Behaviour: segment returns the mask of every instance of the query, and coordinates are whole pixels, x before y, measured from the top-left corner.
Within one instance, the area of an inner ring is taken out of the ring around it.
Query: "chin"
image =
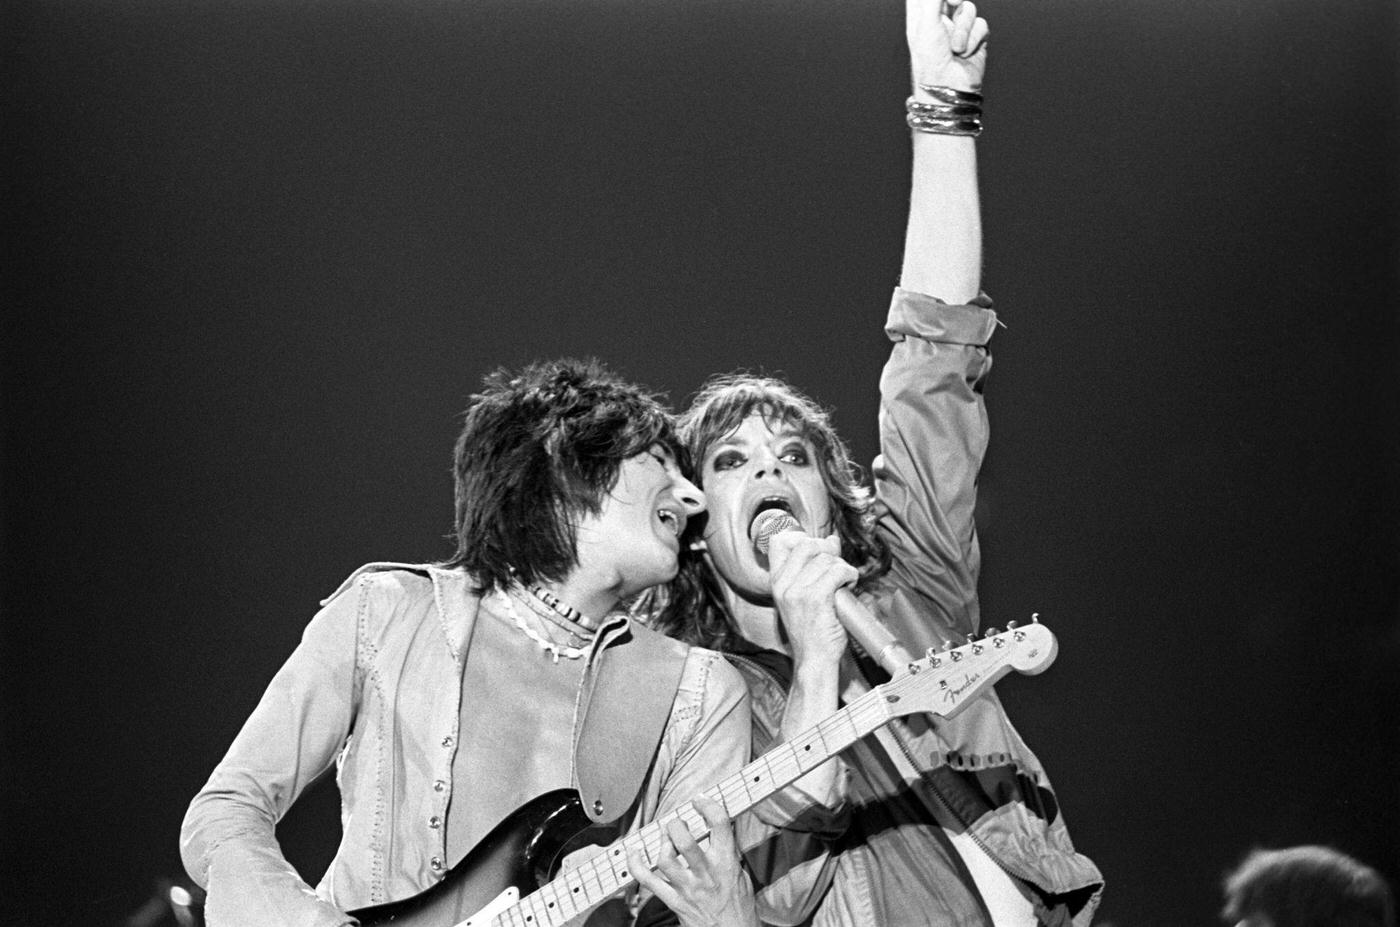
[[[750,560],[741,563],[736,566],[732,565],[727,569],[716,563],[715,568],[720,578],[737,592],[748,599],[772,599],[771,578],[768,572],[755,562]]]

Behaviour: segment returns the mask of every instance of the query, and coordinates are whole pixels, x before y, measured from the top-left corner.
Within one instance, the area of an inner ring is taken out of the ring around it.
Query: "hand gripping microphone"
[[[834,601],[836,614],[841,624],[854,640],[892,676],[902,674],[913,660],[907,650],[875,616],[871,611],[862,604],[847,587],[836,590]],[[753,520],[749,534],[757,551],[766,556],[772,536],[785,531],[803,531],[800,523],[788,512],[778,509],[770,509],[762,512]]]

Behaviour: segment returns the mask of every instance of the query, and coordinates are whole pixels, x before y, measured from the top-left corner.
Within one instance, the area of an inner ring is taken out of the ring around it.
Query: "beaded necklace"
[[[500,590],[500,596],[507,611],[515,625],[558,663],[560,658],[577,659],[585,656],[597,628],[584,616],[564,603],[555,595],[538,587],[530,587],[528,591],[546,608],[533,607],[529,610],[535,615],[548,621],[569,634],[569,644],[557,643],[533,627],[518,611],[513,600],[520,594],[516,591],[527,588],[515,583],[508,589]]]

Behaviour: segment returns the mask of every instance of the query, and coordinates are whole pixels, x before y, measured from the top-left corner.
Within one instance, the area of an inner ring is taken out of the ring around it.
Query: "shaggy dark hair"
[[[815,449],[817,466],[831,499],[834,527],[841,540],[841,555],[859,570],[861,584],[887,573],[892,557],[883,539],[875,532],[873,498],[862,468],[852,461],[848,449],[832,427],[828,412],[793,386],[774,378],[749,374],[731,374],[712,378],[701,388],[679,420],[680,435],[695,465],[693,481],[703,489],[703,474],[698,471],[708,449],[738,428],[751,415],[758,412],[771,427],[788,427],[809,440]],[[665,591],[653,625],[665,632],[693,644],[719,649],[729,649],[736,639],[722,596],[723,582],[705,557],[688,551],[682,555],[680,572]]]
[[[1253,850],[1224,880],[1225,907],[1221,916],[1232,922],[1252,915],[1265,914],[1276,927],[1395,927],[1394,901],[1388,886],[1377,872],[1337,850],[1321,846],[1298,846],[1276,850]]]
[[[461,568],[473,576],[482,592],[507,586],[513,576],[526,585],[562,580],[577,563],[576,524],[583,515],[599,513],[603,500],[616,483],[622,462],[658,444],[669,449],[683,468],[687,462],[670,413],[653,394],[618,377],[595,360],[562,360],[533,363],[515,376],[502,368],[485,378],[485,389],[471,398],[455,448],[454,463],[457,550],[445,566]]]

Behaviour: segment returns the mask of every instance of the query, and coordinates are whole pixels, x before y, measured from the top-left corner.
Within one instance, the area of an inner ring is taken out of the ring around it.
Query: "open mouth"
[[[660,521],[671,530],[674,535],[679,538],[684,528],[684,521],[678,517],[677,514],[669,509],[658,509],[657,516]]]

